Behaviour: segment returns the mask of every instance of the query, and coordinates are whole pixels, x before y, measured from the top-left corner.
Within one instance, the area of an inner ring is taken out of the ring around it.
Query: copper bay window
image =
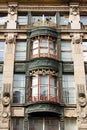
[[[56,59],[57,59],[58,55],[58,51],[57,42],[56,38],[54,38],[47,36],[39,36],[31,39],[30,50],[30,59],[38,57],[50,57]]]
[[[59,102],[59,91],[58,93],[59,89],[57,75],[57,73],[53,71],[54,72],[50,71],[49,72],[49,73],[44,72],[44,73],[39,72],[41,71],[36,71],[35,73],[30,75],[28,93],[29,98],[28,99],[29,102],[42,101],[48,101]]]

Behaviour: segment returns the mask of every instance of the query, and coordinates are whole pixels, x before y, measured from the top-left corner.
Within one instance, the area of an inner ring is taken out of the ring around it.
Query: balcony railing
[[[59,97],[55,97],[51,96],[50,97],[44,96],[39,96],[41,97],[35,96],[31,97],[31,95],[28,99],[29,104],[30,103],[33,102],[37,102],[42,101],[43,102],[44,101],[55,102],[59,103]]]

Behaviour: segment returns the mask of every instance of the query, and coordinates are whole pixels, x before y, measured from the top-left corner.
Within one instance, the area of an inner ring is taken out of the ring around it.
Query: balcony
[[[52,102],[59,103],[59,97],[55,97],[49,96],[51,97],[43,96],[32,96],[34,97],[29,97],[28,99],[29,103],[33,102],[31,103],[37,102],[41,102],[45,101],[46,102],[47,101]]]

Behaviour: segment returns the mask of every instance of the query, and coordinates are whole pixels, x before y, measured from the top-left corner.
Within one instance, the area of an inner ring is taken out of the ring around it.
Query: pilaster
[[[83,55],[83,51],[82,44],[83,34],[82,34],[78,32],[79,33],[73,33],[71,34],[72,44],[72,56],[74,64],[74,77],[75,81],[76,95],[77,112],[77,120],[78,130],[83,130],[87,129],[87,111],[86,90],[85,72],[84,64]],[[81,26],[79,21],[80,21],[79,9],[79,5],[74,5],[70,6],[70,13],[69,20],[71,24],[71,29],[81,29]]]

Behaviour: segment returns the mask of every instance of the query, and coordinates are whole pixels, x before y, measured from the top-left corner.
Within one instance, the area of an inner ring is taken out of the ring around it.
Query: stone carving
[[[17,12],[17,5],[9,5],[9,8],[8,13],[12,15],[16,14]]]
[[[10,103],[10,94],[7,92],[6,91],[3,95],[3,97],[2,102],[3,106],[7,107]]]
[[[6,39],[6,43],[11,43],[9,44],[14,43],[15,43],[15,40],[14,35],[8,35]]]
[[[79,34],[74,34],[72,40],[74,45],[75,44],[81,44],[82,42],[82,36]]]
[[[78,6],[72,6],[71,14],[75,16],[79,14],[79,10]]]
[[[85,107],[87,103],[85,94],[83,93],[79,93],[79,97],[78,102],[79,100],[79,104],[81,107]]]

